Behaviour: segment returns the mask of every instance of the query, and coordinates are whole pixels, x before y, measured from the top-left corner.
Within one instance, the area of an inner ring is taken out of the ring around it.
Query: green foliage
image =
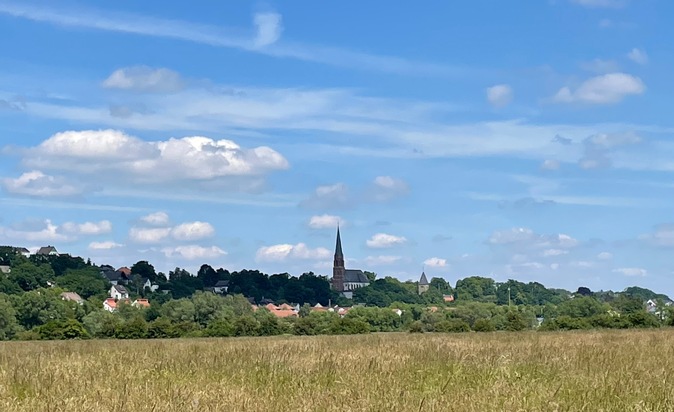
[[[587,318],[607,312],[609,308],[608,306],[599,302],[591,296],[579,296],[559,304],[557,308],[559,316],[568,316],[574,318]]]
[[[158,318],[148,324],[147,335],[148,338],[152,339],[171,338],[175,338],[180,336],[180,331],[176,329],[170,321],[166,318]]]
[[[435,331],[438,332],[452,333],[465,332],[470,332],[471,330],[470,325],[466,322],[460,319],[450,319],[439,321],[435,326]]]
[[[140,316],[136,316],[136,317],[123,323],[116,329],[115,336],[118,339],[142,339],[147,337],[148,333],[148,327],[147,323],[144,318]]]
[[[334,319],[331,324],[329,330],[329,334],[339,335],[356,334],[363,334],[370,333],[371,328],[369,324],[363,320],[356,318],[351,318],[347,317]]]
[[[496,328],[493,322],[489,319],[481,318],[483,319],[477,319],[474,324],[473,326],[473,330],[477,332],[491,332],[496,330]]]
[[[5,340],[12,339],[21,329],[16,317],[17,313],[8,298],[4,295],[0,294],[0,340]]]
[[[87,299],[92,296],[101,295],[105,295],[109,287],[108,281],[100,275],[97,269],[92,267],[88,267],[83,269],[68,269],[63,276],[59,277],[57,281],[58,286],[65,290],[78,293],[82,298]]]
[[[639,328],[656,328],[661,326],[660,322],[658,318],[653,314],[643,311],[638,312],[630,313],[627,318],[632,327]]]
[[[55,274],[51,266],[44,263],[40,264],[36,264],[26,261],[14,267],[8,277],[10,281],[18,285],[23,291],[29,291],[44,287],[47,287],[47,282],[54,279]]]
[[[528,325],[525,316],[521,312],[514,310],[510,310],[506,315],[505,329],[509,331],[521,331],[529,328],[530,325]]]
[[[493,279],[476,276],[468,277],[457,281],[455,291],[458,300],[462,300],[469,301],[473,300],[484,301],[493,301],[495,297],[495,283]]]
[[[425,328],[424,323],[418,320],[411,323],[409,328],[409,332],[412,333],[423,333],[425,332]]]
[[[638,300],[642,303],[648,300],[661,300],[666,302],[671,300],[668,296],[663,294],[659,294],[648,289],[635,286],[633,286],[625,289],[623,292],[624,295],[634,298]]]
[[[41,339],[49,340],[85,339],[90,337],[89,335],[81,323],[74,319],[64,319],[60,320],[52,320],[34,329],[39,335]]]

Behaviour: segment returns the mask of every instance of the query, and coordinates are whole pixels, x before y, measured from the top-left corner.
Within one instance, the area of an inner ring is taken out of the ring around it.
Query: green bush
[[[473,326],[473,330],[477,332],[491,332],[496,330],[494,323],[489,319],[484,318],[482,319],[477,319],[474,324]]]
[[[417,320],[411,323],[409,328],[409,332],[412,333],[424,333],[425,329],[424,325],[421,321]]]
[[[470,332],[471,329],[468,323],[460,319],[449,319],[438,322],[435,326],[435,331],[438,332],[452,333],[463,332]]]

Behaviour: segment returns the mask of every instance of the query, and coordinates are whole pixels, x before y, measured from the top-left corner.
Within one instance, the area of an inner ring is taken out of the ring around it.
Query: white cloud
[[[558,170],[560,167],[560,162],[556,160],[550,159],[545,159],[541,164],[541,168],[544,170]]]
[[[318,186],[310,197],[301,202],[302,206],[314,208],[344,208],[351,205],[351,201],[349,189],[344,183],[338,183],[331,185]]]
[[[590,8],[620,8],[626,5],[628,0],[571,0],[571,2],[575,3],[582,6]]]
[[[124,244],[117,243],[113,241],[105,241],[101,242],[91,242],[88,247],[91,250],[96,251],[109,250],[124,247]]]
[[[24,173],[16,179],[8,178],[0,179],[0,185],[7,193],[21,195],[39,197],[68,197],[77,195],[83,193],[83,188],[73,186],[73,185],[66,183],[64,179],[44,174],[40,171],[34,170],[29,172]]]
[[[503,231],[495,231],[488,239],[488,244],[497,245],[511,246],[528,249],[547,249],[549,255],[553,253],[562,254],[556,251],[559,250],[572,249],[579,245],[579,241],[566,234],[543,235],[535,233],[532,229],[519,227]]]
[[[402,257],[398,256],[386,255],[382,255],[380,256],[370,256],[366,257],[365,261],[366,265],[371,266],[383,266],[392,265],[397,263],[401,261]]]
[[[59,231],[59,226],[52,223],[52,221],[48,219],[40,222],[30,222],[24,225],[20,225],[15,227],[0,227],[0,238],[14,241],[19,240],[34,242],[48,242],[69,241],[73,240],[73,237],[65,235]]]
[[[132,241],[138,243],[144,243],[148,244],[153,243],[158,243],[165,240],[169,237],[171,232],[171,228],[144,228],[132,227],[129,231],[129,236]]]
[[[327,249],[321,247],[313,249],[309,248],[305,243],[299,243],[295,245],[289,244],[281,244],[269,246],[265,246],[258,249],[256,255],[256,260],[259,262],[281,262],[289,260],[314,260],[329,259],[332,253]]]
[[[631,267],[633,268],[622,268],[614,269],[613,272],[615,273],[619,273],[625,276],[636,277],[643,277],[647,276],[648,273],[646,269],[641,268],[637,268]]]
[[[115,173],[117,178],[129,177],[136,182],[152,183],[190,180],[203,182],[219,179],[246,176],[259,176],[272,171],[286,169],[289,163],[282,155],[268,147],[262,146],[250,149],[243,149],[231,140],[216,140],[199,136],[150,142],[141,140],[116,130],[87,130],[83,131],[69,131],[56,134],[35,147],[27,150],[25,154],[24,163],[31,166],[47,169],[76,172],[88,176]]]
[[[377,233],[370,238],[366,242],[367,246],[371,248],[388,248],[405,244],[408,240],[404,237],[389,234],[381,233]]]
[[[662,247],[669,248],[674,247],[674,224],[668,223],[656,226],[653,233],[641,235],[639,239],[646,242],[658,247]]]
[[[132,227],[129,231],[129,236],[132,241],[139,243],[159,243],[170,238],[180,241],[192,241],[199,240],[211,237],[215,235],[215,229],[210,223],[198,221],[193,222],[187,222],[171,227]],[[149,219],[155,222],[162,219]]]
[[[312,216],[309,221],[309,227],[313,229],[332,229],[337,227],[340,222],[343,224],[344,222],[339,216],[324,214],[322,215]]]
[[[487,93],[487,99],[490,104],[495,107],[505,107],[512,101],[513,97],[513,92],[512,88],[508,85],[504,84],[500,84],[487,88],[486,95]]]
[[[99,222],[88,222],[82,223],[66,222],[60,227],[60,231],[70,234],[79,235],[98,235],[110,233],[112,230],[112,225],[110,221],[104,220]]]
[[[374,179],[373,184],[367,191],[368,196],[372,201],[381,202],[386,202],[405,195],[409,192],[409,188],[406,182],[400,179],[389,176],[379,176]]]
[[[141,221],[149,225],[156,226],[164,226],[168,225],[170,220],[168,214],[160,211],[161,212],[157,212],[141,217]]]
[[[177,257],[189,260],[204,259],[212,259],[227,255],[227,252],[216,246],[206,247],[195,245],[186,245],[182,246],[161,248],[162,253],[168,258],[173,258]]]
[[[607,261],[605,260],[610,260],[613,258],[613,254],[612,254],[608,252],[602,252],[597,255],[597,259]]]
[[[179,91],[184,88],[184,83],[179,74],[171,70],[164,68],[153,68],[145,66],[136,66],[115,70],[103,83],[104,88],[130,90],[144,92],[167,93]]]
[[[569,253],[568,250],[558,249],[547,249],[542,252],[543,257],[554,257],[567,254]]]
[[[578,163],[581,168],[586,169],[591,169],[606,168],[612,166],[612,161],[609,155],[611,152],[622,146],[632,145],[640,143],[642,139],[636,133],[618,133],[608,134],[604,133],[592,135],[583,140],[584,153]]]
[[[254,16],[254,23],[257,28],[257,31],[255,41],[255,47],[261,47],[268,46],[275,43],[279,40],[283,29],[282,24],[282,18],[280,14],[274,13],[259,13]]]
[[[560,103],[573,103],[575,102],[593,104],[612,104],[621,102],[626,96],[643,94],[646,88],[644,84],[640,78],[627,74],[618,72],[601,75],[588,79],[581,84],[574,90],[568,87],[564,87],[558,91],[553,100]]]
[[[642,50],[637,48],[633,48],[627,55],[628,58],[636,63],[641,65],[645,65],[649,63],[649,58],[646,52]]]
[[[445,267],[447,266],[447,260],[445,259],[440,258],[436,257],[432,257],[432,258],[427,259],[424,261],[424,265],[430,267],[434,268]]]
[[[190,222],[181,224],[175,227],[171,230],[171,234],[174,239],[182,241],[192,241],[207,238],[213,236],[215,233],[215,229],[210,223],[197,221],[195,222]]]

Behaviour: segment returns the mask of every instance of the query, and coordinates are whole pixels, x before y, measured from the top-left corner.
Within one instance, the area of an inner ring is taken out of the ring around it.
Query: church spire
[[[343,256],[341,240],[339,225],[338,224],[336,242],[335,255],[335,259],[340,258],[343,262]]]

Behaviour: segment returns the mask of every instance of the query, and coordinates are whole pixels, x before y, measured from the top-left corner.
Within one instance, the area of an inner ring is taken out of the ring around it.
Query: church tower
[[[428,291],[430,286],[430,284],[428,281],[424,271],[422,271],[421,277],[418,283],[418,294],[420,295]]]
[[[340,292],[344,291],[345,264],[342,249],[340,231],[338,226],[337,230],[337,234],[335,252],[333,266],[332,287],[334,291]]]

